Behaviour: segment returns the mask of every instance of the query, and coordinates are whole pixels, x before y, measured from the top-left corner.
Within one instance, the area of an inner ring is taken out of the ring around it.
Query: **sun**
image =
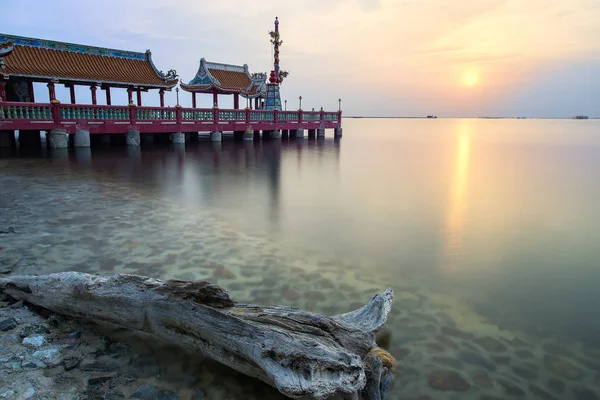
[[[464,85],[468,87],[472,87],[477,85],[479,81],[479,77],[476,74],[472,73],[468,73],[463,76],[463,81]]]

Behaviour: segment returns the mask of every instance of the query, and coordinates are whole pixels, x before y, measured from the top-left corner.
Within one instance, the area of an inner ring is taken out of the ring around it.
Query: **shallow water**
[[[600,120],[463,120],[347,119],[342,140],[285,140],[276,142],[188,144],[186,149],[166,147],[77,149],[73,151],[4,151],[0,153],[0,228],[12,225],[17,233],[0,235],[0,259],[5,264],[19,262],[19,271],[40,273],[67,270],[107,273],[130,272],[162,278],[209,279],[228,288],[235,300],[269,304],[285,304],[332,314],[354,309],[387,286],[395,288],[396,300],[387,326],[392,332],[391,352],[399,361],[393,398],[473,399],[512,396],[587,399],[600,397],[600,247],[600,213],[596,212],[600,194]],[[210,379],[191,382],[174,378],[182,373],[164,353],[154,361],[173,373],[163,373],[156,383],[184,392],[192,386],[205,388],[214,397],[246,398],[258,388],[250,383],[235,387],[236,374],[219,384]],[[456,371],[469,387],[466,391],[440,390],[430,385],[434,371]]]

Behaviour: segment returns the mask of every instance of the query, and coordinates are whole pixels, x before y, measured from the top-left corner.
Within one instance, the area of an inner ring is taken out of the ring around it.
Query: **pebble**
[[[7,391],[0,393],[0,398],[9,398],[11,397],[16,393],[12,390],[7,390]]]
[[[35,336],[29,336],[24,338],[22,342],[22,344],[28,347],[37,348],[45,344],[46,342],[46,338],[42,335],[37,335]]]
[[[40,350],[34,352],[33,357],[37,358],[45,364],[50,367],[59,365],[62,360],[59,349],[53,348],[52,349]]]
[[[13,318],[7,318],[7,319],[0,321],[0,331],[1,331],[5,332],[13,329],[18,325],[16,320]]]
[[[19,333],[19,335],[23,338],[30,336],[46,334],[50,332],[48,328],[46,326],[38,324],[34,325],[33,325],[28,324],[23,326],[23,327]]]
[[[28,399],[34,396],[35,392],[36,391],[32,388],[30,388],[26,390],[23,395],[23,399]]]

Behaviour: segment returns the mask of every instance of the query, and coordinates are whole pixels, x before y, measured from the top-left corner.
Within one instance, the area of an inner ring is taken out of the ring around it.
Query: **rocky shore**
[[[68,320],[25,305],[21,302],[13,303],[5,297],[0,304],[0,393],[0,399],[33,399],[90,400],[94,399],[115,400],[123,399],[168,400],[194,400],[228,398],[236,399],[283,398],[278,392],[267,386],[232,371],[222,374],[224,367],[174,346],[120,328]]]

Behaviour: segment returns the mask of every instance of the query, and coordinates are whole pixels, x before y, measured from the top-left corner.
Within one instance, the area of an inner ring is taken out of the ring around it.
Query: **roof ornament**
[[[269,79],[270,83],[279,84],[288,76],[289,72],[280,70],[279,61],[279,46],[281,46],[283,42],[280,39],[279,30],[278,26],[279,26],[278,16],[274,22],[275,30],[268,32],[271,38],[270,42],[273,44],[274,56],[274,68]]]
[[[9,56],[12,52],[14,48],[14,45],[12,41],[9,41],[4,43],[0,43],[0,74],[4,75],[6,69],[6,65],[4,59],[2,58]]]
[[[161,75],[163,76],[165,80],[173,80],[177,78],[178,76],[177,71],[174,69],[169,69],[165,75],[161,70]]]

